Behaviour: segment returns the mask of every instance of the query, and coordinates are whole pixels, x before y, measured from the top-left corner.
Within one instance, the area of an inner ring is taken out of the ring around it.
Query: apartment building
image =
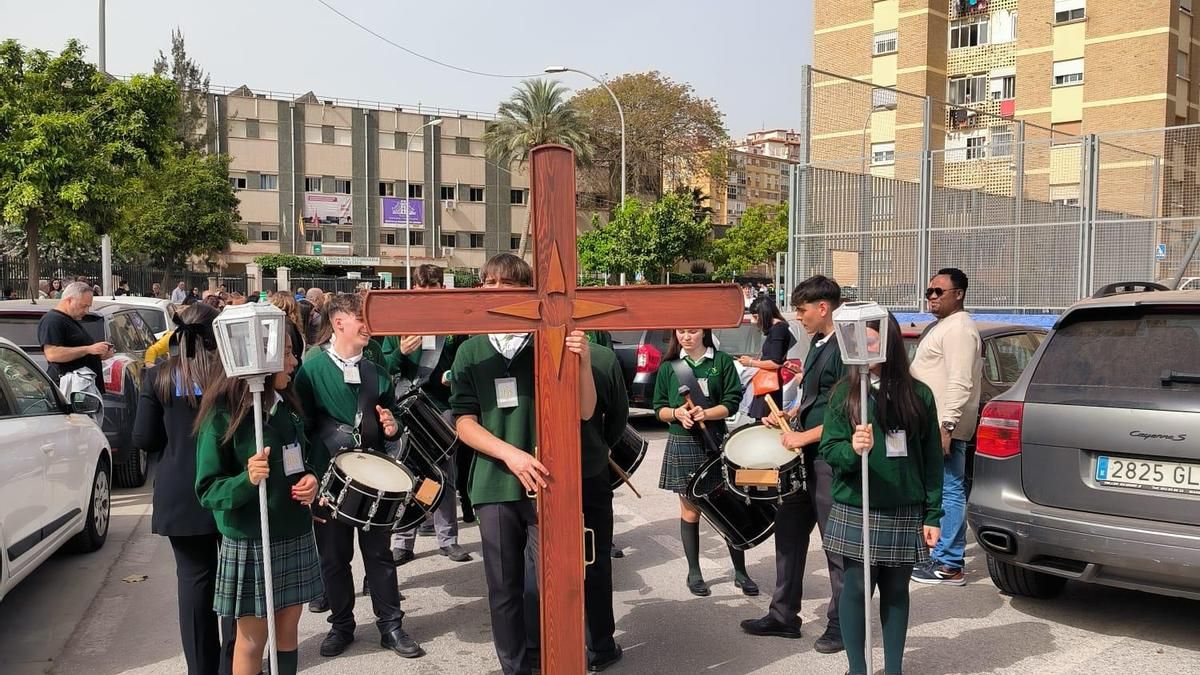
[[[713,237],[721,237],[727,228],[737,224],[747,209],[754,205],[783,204],[788,201],[789,190],[790,160],[736,149],[725,150],[727,174],[717,178],[706,172],[699,173],[669,168],[664,173],[664,189],[670,190],[680,187],[699,190],[708,198],[707,205],[712,209]]]
[[[427,261],[454,268],[478,269],[492,254],[516,250],[528,217],[529,183],[523,170],[500,167],[486,158],[482,133],[491,115],[464,111],[395,106],[389,104],[320,98],[310,93],[297,97],[239,89],[209,94],[207,110],[213,111],[206,123],[215,131],[210,149],[231,156],[230,179],[241,202],[239,209],[249,243],[234,246],[222,257],[226,268],[236,273],[260,254],[283,253],[318,257],[332,273],[351,271],[388,272],[401,279],[409,253],[414,267]]]
[[[790,129],[772,129],[751,132],[734,148],[743,152],[782,159],[792,163],[801,161],[803,144],[801,136],[797,131]]]

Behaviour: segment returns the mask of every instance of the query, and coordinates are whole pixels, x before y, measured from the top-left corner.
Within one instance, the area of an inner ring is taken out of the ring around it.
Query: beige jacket
[[[957,426],[951,437],[957,440],[968,440],[974,435],[978,417],[982,371],[982,342],[972,317],[965,311],[960,311],[936,323],[927,333],[919,344],[910,369],[913,376],[928,385],[933,392],[938,411],[939,422],[956,422]]]

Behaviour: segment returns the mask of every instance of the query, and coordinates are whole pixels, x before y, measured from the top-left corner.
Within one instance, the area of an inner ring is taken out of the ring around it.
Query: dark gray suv
[[[966,518],[987,557],[990,576],[1000,591],[1015,595],[1050,597],[1070,579],[1200,600],[1200,291],[1117,292],[1112,289],[1073,306],[1062,316],[1016,384],[985,407],[978,427],[974,482]]]

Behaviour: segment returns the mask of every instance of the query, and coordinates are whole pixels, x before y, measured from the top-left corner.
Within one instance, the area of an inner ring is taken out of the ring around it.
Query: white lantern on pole
[[[271,304],[248,303],[241,305],[226,307],[214,320],[214,329],[219,353],[226,376],[245,379],[253,396],[253,415],[257,453],[262,453],[264,443],[262,400],[266,377],[283,370],[285,349],[285,313]],[[279,673],[274,612],[273,582],[267,496],[267,480],[259,482],[260,526],[262,537],[266,608],[268,629],[269,659],[272,673]]]
[[[889,330],[889,312],[875,302],[849,302],[834,311],[833,318],[842,360],[846,364],[860,366],[860,397],[861,425],[869,424],[868,404],[869,365],[885,362],[887,358],[887,342]],[[863,564],[864,574],[865,656],[868,672],[873,672],[872,635],[871,568],[869,506],[869,468],[868,455],[873,449],[863,455],[861,463]],[[878,336],[870,336],[868,328],[875,330]]]

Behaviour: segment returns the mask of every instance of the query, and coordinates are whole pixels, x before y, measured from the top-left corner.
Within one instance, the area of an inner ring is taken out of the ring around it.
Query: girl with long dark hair
[[[711,329],[678,329],[672,331],[669,346],[657,374],[653,401],[656,417],[670,426],[659,487],[679,494],[681,538],[688,565],[687,587],[696,596],[708,596],[711,592],[702,575],[699,562],[699,511],[685,496],[690,478],[719,447],[726,433],[724,419],[737,410],[743,391],[732,356],[715,349]],[[749,596],[758,595],[759,588],[746,572],[744,552],[729,547],[729,552],[735,571],[734,584]],[[682,382],[677,369],[696,382],[700,391],[691,391],[690,396],[695,405],[691,405],[679,391]]]
[[[901,673],[909,610],[909,577],[914,564],[929,560],[929,549],[939,540],[943,463],[940,431],[933,394],[925,384],[912,378],[901,330],[894,316],[889,315],[887,335],[887,361],[870,366],[871,386],[868,402],[868,425],[862,425],[858,372],[853,372],[833,389],[826,413],[820,453],[833,469],[832,495],[834,502],[824,536],[824,549],[843,556],[845,563],[844,585],[839,604],[841,630],[851,674],[866,673],[864,615],[864,594],[879,586],[886,673]],[[863,518],[861,468],[865,457],[870,474],[870,520],[872,589],[864,588],[862,532]],[[868,328],[868,349],[881,338],[877,328]]]
[[[196,473],[196,439],[194,428],[202,397],[214,379],[223,373],[212,328],[218,310],[199,302],[174,315],[175,328],[169,340],[169,358],[147,372],[139,398],[132,438],[134,445],[150,453],[161,454],[154,482],[152,532],[169,538],[176,564],[179,625],[185,661],[191,675],[212,675],[229,672],[234,644],[234,621],[223,622],[218,634],[218,618],[213,608],[220,536],[212,513],[201,506],[194,489]]]
[[[770,410],[765,400],[768,395],[774,400],[778,408],[783,409],[782,369],[787,357],[787,352],[797,342],[789,329],[788,323],[771,297],[766,295],[761,295],[752,301],[749,310],[752,320],[760,329],[765,337],[762,347],[760,358],[756,359],[748,355],[738,358],[742,367],[753,368],[773,373],[777,388],[769,394],[755,396],[748,411],[749,417],[758,420],[770,416]]]

